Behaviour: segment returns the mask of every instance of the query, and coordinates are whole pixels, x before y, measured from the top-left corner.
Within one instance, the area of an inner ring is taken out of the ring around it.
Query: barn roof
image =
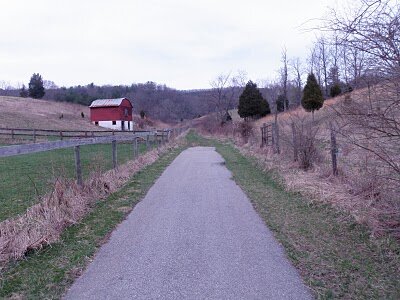
[[[98,99],[93,101],[89,107],[91,108],[96,107],[116,107],[120,106],[123,100],[126,99],[130,102],[130,100],[126,98],[117,98],[115,99]]]

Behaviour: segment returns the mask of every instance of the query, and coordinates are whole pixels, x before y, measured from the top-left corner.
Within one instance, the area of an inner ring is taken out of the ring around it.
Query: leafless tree
[[[57,89],[58,87],[53,81],[49,80],[44,80],[43,83],[44,88],[47,89]]]
[[[247,75],[244,71],[238,71],[237,74],[233,75],[231,73],[218,75],[210,84],[212,88],[212,95],[213,103],[218,119],[222,122],[230,109],[232,109],[234,104],[235,100],[237,100],[240,89],[244,86]]]
[[[322,69],[320,55],[320,48],[317,40],[311,47],[309,56],[308,61],[310,69],[310,73],[314,74],[317,80],[319,85],[322,86]]]
[[[288,65],[287,50],[285,46],[282,50],[281,55],[281,61],[283,65],[280,71],[282,88],[282,93],[284,97],[284,109],[287,110],[288,110],[289,106],[288,93]]]
[[[367,64],[369,69],[380,75],[381,81],[373,87],[374,94],[368,88],[368,93],[360,99],[354,99],[342,107],[339,114],[344,121],[341,133],[355,145],[371,153],[383,163],[383,167],[378,170],[379,175],[391,180],[400,181],[400,85],[399,81],[400,75],[400,6],[397,1],[383,0],[378,1],[364,0],[359,0],[355,8],[343,14],[335,10],[330,11],[332,17],[327,24],[327,28],[335,33],[346,48],[346,53],[350,55],[351,62],[349,64],[353,71],[352,75],[357,83],[357,79],[368,74],[363,70]]]
[[[319,64],[321,67],[321,72],[319,73],[322,73],[324,90],[325,98],[328,94],[328,82],[327,84],[328,76],[328,44],[325,38],[326,37],[319,37],[317,40],[317,44]],[[320,81],[320,86],[321,84],[321,79]]]
[[[328,79],[329,79],[331,85],[339,84],[340,80],[340,70],[339,66],[341,61],[342,56],[341,55],[341,46],[340,44],[337,36],[332,36],[329,51],[329,56],[331,61],[331,65],[329,69],[328,75]]]
[[[350,48],[355,49],[369,57],[368,64],[373,65],[380,68],[384,67],[388,70],[398,69],[400,65],[400,41],[399,30],[400,26],[399,11],[399,3],[395,0],[359,0],[358,5],[355,9],[344,14],[332,9],[331,13],[332,17],[327,24],[327,28],[332,30],[339,35],[343,43],[347,44]]]
[[[290,64],[293,74],[294,72],[294,77],[293,81],[296,88],[296,101],[295,105],[300,105],[301,101],[302,93],[302,79],[303,71],[300,58],[296,58],[292,60],[291,60]]]

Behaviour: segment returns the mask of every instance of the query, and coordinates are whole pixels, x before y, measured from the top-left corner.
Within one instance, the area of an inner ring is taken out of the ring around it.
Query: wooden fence
[[[82,138],[97,137],[113,135],[125,135],[140,134],[145,135],[150,132],[159,131],[157,130],[145,130],[129,131],[107,130],[87,131],[89,130],[59,130],[39,129],[17,128],[0,128],[0,136],[8,138],[15,139],[19,137],[26,137],[31,138],[35,143],[38,137],[53,137],[61,140],[69,138]]]
[[[78,184],[82,185],[82,173],[80,155],[80,146],[86,145],[103,144],[112,143],[112,153],[113,167],[117,168],[117,142],[132,143],[132,158],[134,159],[139,155],[138,145],[140,142],[144,142],[148,150],[152,144],[157,146],[157,147],[168,142],[171,137],[175,137],[183,132],[184,128],[175,128],[176,129],[134,132],[128,132],[131,134],[118,134],[103,136],[84,138],[80,137],[74,139],[53,141],[38,143],[4,146],[0,147],[0,158],[47,151],[75,147],[75,162],[76,176]]]
[[[261,128],[261,147],[272,146],[274,153],[280,153],[279,130],[279,126],[277,123],[273,123],[267,124],[265,122]],[[330,151],[332,170],[332,174],[336,177],[338,174],[338,168],[337,164],[338,148],[336,137],[336,130],[334,125],[330,121],[329,125],[330,131]],[[293,159],[295,162],[298,161],[301,142],[301,136],[296,128],[296,124],[292,122],[291,125],[292,136],[290,142],[293,148]]]
[[[260,127],[261,131],[261,148],[267,146],[272,146],[272,124],[263,123],[263,125],[264,126]]]

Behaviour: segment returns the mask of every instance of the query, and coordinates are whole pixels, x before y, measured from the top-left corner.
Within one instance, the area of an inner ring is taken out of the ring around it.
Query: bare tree
[[[322,85],[321,82],[321,77],[323,77],[323,84],[324,96],[326,97],[328,94],[328,82],[327,84],[328,76],[328,44],[325,38],[326,37],[319,37],[317,40],[316,44],[317,48],[317,55],[321,69],[320,73],[321,73],[319,81],[319,84]]]
[[[236,75],[232,75],[231,73],[218,75],[210,84],[212,88],[212,94],[213,104],[219,120],[223,122],[229,110],[233,108],[235,100],[237,100],[239,91],[244,86],[247,75],[244,71],[238,71]]]
[[[282,93],[284,97],[284,109],[287,110],[289,109],[288,90],[288,65],[287,50],[285,46],[282,50],[281,55],[281,61],[283,65],[280,71],[282,88]]]
[[[291,69],[294,74],[294,79],[293,81],[295,85],[296,89],[296,102],[295,104],[300,106],[302,94],[302,76],[303,72],[301,62],[301,61],[298,57],[294,59],[290,62]]]
[[[329,69],[328,75],[328,79],[331,85],[339,84],[340,80],[340,76],[339,65],[341,61],[341,46],[339,42],[338,38],[335,34],[332,39],[331,44],[329,50],[329,56],[331,61],[331,65]]]
[[[376,73],[380,74],[381,81],[372,87],[376,91],[372,94],[369,87],[367,95],[362,95],[343,106],[339,112],[344,124],[340,132],[353,144],[371,153],[383,163],[377,174],[391,180],[400,181],[400,86],[399,82],[400,74],[400,7],[396,1],[384,0],[360,0],[355,8],[342,14],[334,10],[330,11],[332,17],[327,24],[327,28],[337,34],[342,44],[346,46],[346,53],[350,54],[351,60],[350,66],[356,83],[361,76],[365,75],[363,70],[366,64]]]
[[[322,69],[320,57],[320,50],[318,40],[311,46],[310,53],[308,60],[308,62],[310,66],[310,73],[312,73],[315,75],[319,85],[321,86],[322,84]]]

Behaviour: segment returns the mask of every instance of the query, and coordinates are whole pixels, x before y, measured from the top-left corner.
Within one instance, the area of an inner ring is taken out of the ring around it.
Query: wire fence
[[[27,208],[40,201],[41,197],[50,192],[58,179],[75,179],[82,182],[95,172],[103,173],[108,170],[115,168],[137,157],[142,154],[167,142],[181,133],[183,129],[179,128],[170,130],[133,132],[124,133],[118,132],[101,136],[96,131],[97,137],[83,138],[71,138],[55,141],[49,141],[33,143],[24,144],[7,146],[3,144],[0,150],[0,222],[9,218],[25,212]]]

